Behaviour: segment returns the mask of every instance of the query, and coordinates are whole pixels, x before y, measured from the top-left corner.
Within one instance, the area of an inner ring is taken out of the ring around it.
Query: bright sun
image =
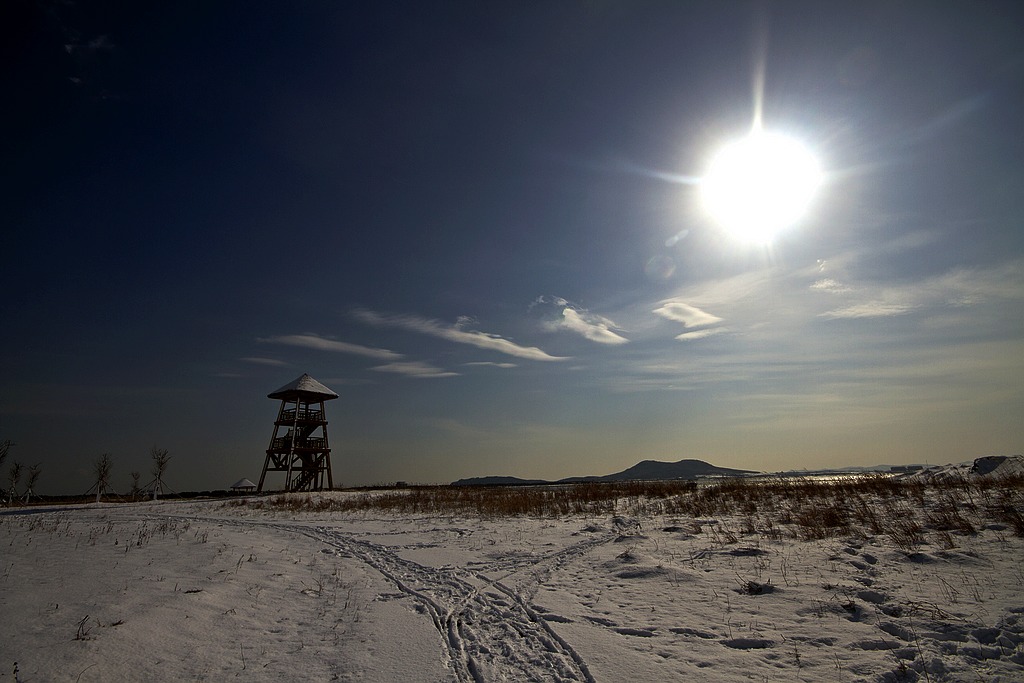
[[[708,172],[700,182],[704,203],[711,216],[739,240],[767,245],[779,231],[801,218],[821,181],[821,173],[814,157],[804,146],[795,140],[778,134],[757,132],[724,147],[714,158]]]

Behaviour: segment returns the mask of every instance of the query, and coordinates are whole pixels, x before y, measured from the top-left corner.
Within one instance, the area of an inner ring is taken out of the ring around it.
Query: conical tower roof
[[[280,400],[294,398],[312,399],[325,401],[339,398],[337,394],[327,387],[307,374],[303,375],[272,393],[268,394],[268,398]]]

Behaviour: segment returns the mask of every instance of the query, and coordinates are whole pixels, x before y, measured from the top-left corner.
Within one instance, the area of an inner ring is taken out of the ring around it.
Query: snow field
[[[931,484],[890,500],[881,489],[827,499],[782,488],[766,494],[743,489],[693,493],[684,500],[623,501],[614,513],[516,516],[333,510],[324,501],[348,499],[354,494],[319,494],[315,512],[299,501],[286,510],[255,498],[243,505],[218,502],[155,503],[10,510],[0,516],[0,680],[31,681],[213,680],[528,681],[708,680],[713,681],[1019,681],[1024,662],[1024,539],[1012,524],[1021,512],[1019,485],[984,489]]]

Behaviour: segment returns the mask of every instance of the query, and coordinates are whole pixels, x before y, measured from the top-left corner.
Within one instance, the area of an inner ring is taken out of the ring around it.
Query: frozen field
[[[965,480],[963,485],[838,491],[784,484],[713,487],[671,498],[626,497],[565,514],[494,515],[451,506],[450,510],[350,509],[352,500],[380,493],[330,493],[228,502],[165,502],[3,510],[0,519],[0,681],[342,680],[387,681],[748,681],[1021,681],[1024,668],[1024,548],[1020,485],[979,486]]]

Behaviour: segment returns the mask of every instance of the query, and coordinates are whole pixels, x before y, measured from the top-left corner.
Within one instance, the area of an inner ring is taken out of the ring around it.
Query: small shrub
[[[908,553],[915,552],[925,542],[923,528],[912,514],[902,513],[896,513],[890,521],[886,532],[898,549]]]
[[[1015,535],[1024,537],[1024,515],[1018,507],[1009,502],[1003,502],[993,508],[992,513],[994,518],[998,521],[1008,524],[1013,530]]]

